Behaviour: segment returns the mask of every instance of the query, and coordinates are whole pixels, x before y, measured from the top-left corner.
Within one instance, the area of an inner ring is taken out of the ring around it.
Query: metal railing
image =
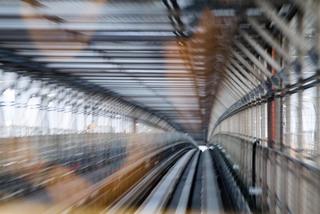
[[[234,164],[234,168],[246,189],[247,192],[253,197],[255,202],[254,206],[260,211],[274,213],[317,213],[320,209],[320,169],[285,154],[279,151],[257,144],[256,139],[250,138],[244,136],[228,133],[214,135],[212,143],[221,145],[226,156],[229,161]]]
[[[40,189],[69,177],[75,175],[81,175],[97,171],[96,177],[104,178],[127,163],[132,163],[140,159],[147,154],[162,148],[175,142],[191,142],[185,134],[174,133],[142,134],[76,134],[54,135],[44,135],[24,137],[8,138],[0,138],[0,201],[18,196],[25,195]],[[59,173],[56,172],[59,167]]]

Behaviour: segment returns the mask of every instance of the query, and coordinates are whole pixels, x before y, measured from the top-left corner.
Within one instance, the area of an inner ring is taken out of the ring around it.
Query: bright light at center
[[[55,97],[57,95],[53,93],[52,94],[48,94],[47,97]]]
[[[197,147],[203,152],[209,148],[206,146],[201,145]]]

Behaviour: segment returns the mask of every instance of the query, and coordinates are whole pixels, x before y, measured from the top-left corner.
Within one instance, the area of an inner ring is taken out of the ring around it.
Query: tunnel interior
[[[194,213],[223,212],[317,213],[320,208],[320,113],[319,63],[320,45],[320,2],[315,0],[149,0],[0,0],[0,213],[16,212],[51,213],[164,212]]]

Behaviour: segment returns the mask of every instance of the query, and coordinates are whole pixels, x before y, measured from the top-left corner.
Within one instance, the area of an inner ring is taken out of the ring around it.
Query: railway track
[[[220,195],[213,166],[211,157],[208,151],[202,153],[198,150],[194,149],[185,153],[173,164],[167,164],[173,160],[168,160],[161,165],[173,165],[166,172],[162,171],[163,166],[158,167],[142,180],[133,188],[124,195],[120,200],[108,207],[100,213],[141,213],[145,214],[154,213],[219,213],[223,211],[223,207],[220,199]],[[159,182],[152,182],[155,178]],[[159,180],[160,174],[163,177]]]
[[[181,149],[173,153],[165,159],[158,161],[142,161],[143,165],[139,165],[135,166],[136,162],[124,175],[116,176],[106,185],[97,189],[91,193],[88,192],[88,196],[76,201],[62,209],[51,209],[55,212],[46,212],[49,213],[55,213],[58,211],[65,214],[78,213],[97,213],[101,214],[114,213],[141,213],[145,214],[154,213],[219,213],[223,212],[223,205],[220,198],[220,193],[215,172],[213,166],[212,158],[208,150],[203,152],[197,149],[191,148],[187,149]],[[137,177],[140,170],[149,166],[149,171],[139,178],[135,178],[135,183],[131,182],[132,178]],[[150,167],[151,163],[155,167]],[[113,192],[117,189],[117,193]],[[122,188],[122,193],[119,192]]]

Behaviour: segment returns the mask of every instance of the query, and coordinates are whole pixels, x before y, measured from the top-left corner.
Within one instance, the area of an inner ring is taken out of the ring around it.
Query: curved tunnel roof
[[[0,59],[4,66],[8,65],[20,72],[25,71],[46,77],[64,77],[72,84],[83,86],[100,93],[110,94],[132,103],[164,118],[178,130],[189,134],[199,141],[205,140],[215,124],[230,107],[241,104],[241,100],[267,93],[272,84],[275,88],[280,80],[285,81],[286,76],[280,65],[264,51],[271,46],[277,48],[273,35],[276,30],[274,26],[282,25],[272,18],[273,13],[285,18],[297,9],[293,4],[295,0],[290,1],[274,0],[270,1],[232,0],[201,1],[191,0],[141,0],[137,1],[121,0],[30,0],[16,1],[0,0]],[[270,67],[278,72],[279,76],[272,76],[271,70],[259,63],[259,58],[264,58]],[[279,54],[286,56],[279,48]]]

